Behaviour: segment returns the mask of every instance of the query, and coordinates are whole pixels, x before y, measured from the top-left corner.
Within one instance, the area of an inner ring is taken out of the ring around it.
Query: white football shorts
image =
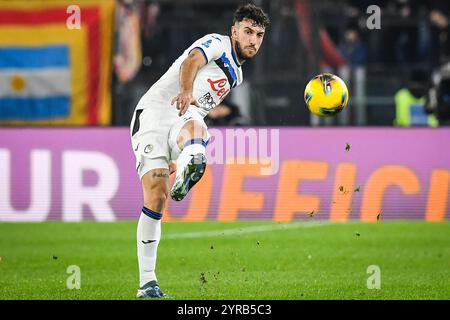
[[[181,151],[177,143],[177,139],[180,132],[185,123],[195,120],[199,122],[207,131],[207,126],[203,119],[203,117],[191,109],[196,106],[191,106],[183,116],[178,116],[179,111],[176,107],[165,104],[158,104],[156,101],[155,104],[143,109],[137,107],[135,111],[130,125],[131,143],[136,159],[136,169],[141,180],[144,174],[153,169],[162,168],[169,169],[169,161],[177,159]],[[209,132],[207,138],[209,140]]]

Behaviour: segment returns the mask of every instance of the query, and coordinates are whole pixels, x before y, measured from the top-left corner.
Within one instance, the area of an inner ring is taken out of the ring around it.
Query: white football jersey
[[[193,85],[193,96],[203,108],[190,107],[191,111],[198,112],[203,118],[207,115],[209,111],[220,103],[230,91],[233,88],[241,84],[243,79],[241,66],[238,61],[236,54],[232,46],[230,37],[218,34],[208,34],[193,43],[172,65],[168,70],[146,93],[141,99],[137,108],[144,109],[156,104],[170,104],[173,98],[177,96],[180,92],[180,69],[181,65],[193,49],[199,48],[204,55],[207,62],[198,72]],[[173,107],[172,108],[178,112],[177,108]]]

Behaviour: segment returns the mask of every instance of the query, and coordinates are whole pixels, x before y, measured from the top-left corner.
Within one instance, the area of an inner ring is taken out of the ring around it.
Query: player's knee
[[[177,138],[177,140],[178,146],[182,149],[185,143],[190,140],[192,139],[199,138],[203,138],[205,139],[207,135],[206,130],[202,124],[195,120],[193,120],[185,123],[180,132]]]
[[[144,201],[144,205],[148,208],[154,211],[161,213],[163,210],[168,197],[168,192],[165,190],[160,190],[150,193],[149,196]]]

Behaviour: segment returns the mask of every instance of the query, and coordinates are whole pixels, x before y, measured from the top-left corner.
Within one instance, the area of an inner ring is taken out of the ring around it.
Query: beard
[[[235,41],[236,45],[236,54],[239,60],[247,60],[252,59],[254,55],[250,56],[245,53],[242,48],[239,41],[237,40]]]

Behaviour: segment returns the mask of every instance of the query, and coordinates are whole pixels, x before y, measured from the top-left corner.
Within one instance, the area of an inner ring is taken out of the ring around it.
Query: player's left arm
[[[176,101],[176,108],[180,110],[179,115],[182,116],[187,110],[190,105],[194,105],[200,107],[199,103],[196,100],[192,95],[193,88],[193,84],[196,76],[198,72],[207,62],[203,53],[200,48],[195,48],[190,52],[188,56],[183,62],[180,68],[180,92],[177,96],[172,99],[171,104],[172,106]]]

